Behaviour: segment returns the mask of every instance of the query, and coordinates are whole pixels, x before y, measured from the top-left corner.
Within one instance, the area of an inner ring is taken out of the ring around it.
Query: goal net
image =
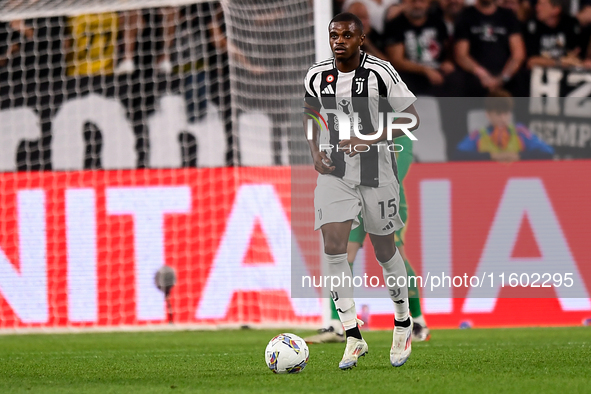
[[[290,155],[301,154],[290,148],[290,105],[300,95],[303,76],[314,59],[313,3],[307,0],[226,0],[219,2],[176,0],[10,0],[0,3],[0,329],[142,326],[172,322],[178,325],[300,325],[320,322],[320,301],[290,299],[291,225]],[[156,275],[163,266],[172,267],[165,274]],[[164,286],[163,277],[174,279]]]

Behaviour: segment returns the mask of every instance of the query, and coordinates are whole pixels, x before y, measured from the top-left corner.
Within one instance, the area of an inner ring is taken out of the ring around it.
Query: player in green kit
[[[396,158],[398,169],[398,175],[400,182],[400,197],[399,214],[403,222],[407,224],[407,217],[408,213],[406,199],[403,186],[403,181],[408,172],[413,159],[413,143],[408,137],[404,136],[395,139],[395,144],[401,145],[404,149],[396,154]],[[413,332],[412,337],[414,341],[425,341],[430,339],[430,333],[422,314],[418,288],[416,286],[408,286],[409,304],[410,313],[413,319]],[[319,343],[344,342],[345,338],[342,332],[342,327],[334,303],[331,302],[331,323],[330,327],[321,329],[318,334],[304,339],[309,343]],[[352,265],[359,250],[363,245],[366,235],[363,224],[363,219],[359,216],[361,224],[350,232],[349,241],[347,249],[347,256],[348,262]],[[408,261],[405,253],[404,244],[405,227],[395,232],[396,247],[398,248],[405,263],[408,276],[414,276],[415,273]]]

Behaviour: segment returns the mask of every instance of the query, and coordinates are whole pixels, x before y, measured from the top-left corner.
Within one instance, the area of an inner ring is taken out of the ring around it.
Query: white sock
[[[384,280],[389,291],[391,299],[393,300],[395,309],[395,320],[403,322],[408,319],[409,315],[408,292],[408,288],[406,284],[407,273],[404,262],[397,248],[396,252],[392,258],[386,262],[379,262],[382,267],[383,271]],[[401,278],[399,282],[406,285],[402,287],[398,286],[397,278],[404,277],[404,282]]]
[[[340,285],[331,289],[331,294],[340,319],[345,330],[353,328],[357,326],[356,317],[356,313],[353,295],[352,275],[349,263],[347,261],[347,254],[334,255],[324,254],[328,264],[328,273],[330,277],[338,278],[340,283],[334,283]],[[331,286],[330,282],[327,286]]]

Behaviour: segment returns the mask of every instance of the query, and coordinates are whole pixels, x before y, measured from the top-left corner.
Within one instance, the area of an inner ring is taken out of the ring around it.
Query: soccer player
[[[412,141],[406,136],[402,136],[395,139],[395,144],[401,145],[403,149],[396,154],[396,158],[398,170],[398,176],[400,183],[400,189],[399,193],[400,197],[399,212],[401,219],[406,225],[408,212],[404,190],[404,180],[412,162],[413,158],[412,151],[413,145]],[[412,283],[413,286],[409,286],[409,307],[410,313],[413,319],[413,324],[412,341],[425,341],[430,339],[430,333],[421,309],[420,297],[416,283]],[[322,328],[317,335],[305,338],[306,342],[311,343],[323,343],[344,342],[345,338],[342,332],[342,327],[334,303],[331,303],[331,325],[327,328]],[[352,266],[359,250],[363,245],[367,234],[363,227],[363,219],[359,217],[360,225],[351,231],[347,248],[348,263]],[[395,232],[395,238],[396,246],[404,260],[408,276],[415,276],[414,271],[407,258],[405,252],[404,243],[405,233],[407,228],[406,226]]]
[[[359,115],[359,128],[368,140],[355,136],[339,141],[338,120],[334,114],[328,115],[328,133],[319,135],[326,144],[319,144],[318,137],[321,130],[314,126],[312,139],[308,141],[315,168],[319,174],[315,191],[315,229],[321,229],[324,241],[324,251],[330,277],[351,279],[352,275],[347,259],[347,244],[351,228],[359,224],[357,216],[361,213],[364,219],[364,229],[369,233],[378,261],[382,267],[385,282],[395,306],[393,341],[390,352],[390,361],[393,366],[403,366],[411,352],[412,319],[409,314],[407,286],[399,286],[397,279],[407,275],[403,259],[395,245],[394,232],[404,226],[399,214],[399,185],[394,154],[388,151],[387,134],[378,128],[377,120],[378,110],[377,97],[384,97],[393,111],[413,114],[417,122],[409,130],[418,128],[418,115],[413,104],[416,98],[389,63],[360,51],[365,38],[362,23],[354,14],[343,13],[334,17],[329,25],[329,40],[333,57],[312,66],[305,77],[305,105],[311,111],[339,109],[346,113]],[[358,358],[366,354],[369,347],[360,333],[351,282],[344,281],[330,290],[346,335],[346,348],[338,368],[347,369],[357,365]],[[369,150],[358,154],[357,145],[369,146]],[[403,131],[395,128],[391,138],[402,136]],[[407,117],[393,121],[398,124],[408,124]],[[320,150],[318,146],[325,146],[329,143],[334,147]],[[362,103],[351,98],[367,98]],[[307,114],[303,121],[307,125]]]
[[[402,146],[402,150],[396,153],[396,157],[400,186],[399,197],[400,195],[399,214],[404,224],[407,224],[407,218],[408,210],[403,182],[412,162],[413,158],[412,154],[413,142],[407,136],[396,138],[395,143]],[[421,309],[419,291],[415,283],[408,282],[409,308],[413,320],[412,341],[425,341],[430,339],[430,333]],[[366,233],[362,225],[363,219],[360,218],[361,225],[351,231],[347,250],[348,258],[348,262],[352,265],[355,260],[357,253],[362,246],[366,237]],[[409,262],[405,252],[404,243],[406,227],[403,227],[395,232],[395,238],[396,246],[400,253],[404,261],[408,276],[415,276],[415,272]]]

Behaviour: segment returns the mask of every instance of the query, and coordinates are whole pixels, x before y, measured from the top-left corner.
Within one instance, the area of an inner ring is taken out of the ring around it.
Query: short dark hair
[[[565,8],[565,4],[564,0],[549,0],[549,3],[554,7],[559,7],[564,10]]]
[[[487,112],[498,113],[503,113],[512,112],[514,105],[513,98],[510,93],[505,90],[501,89],[497,89],[490,92],[484,100],[484,107]]]
[[[349,12],[344,12],[338,14],[334,17],[332,19],[329,24],[329,25],[335,22],[353,22],[362,34],[363,34],[363,24],[361,20],[355,15]]]

